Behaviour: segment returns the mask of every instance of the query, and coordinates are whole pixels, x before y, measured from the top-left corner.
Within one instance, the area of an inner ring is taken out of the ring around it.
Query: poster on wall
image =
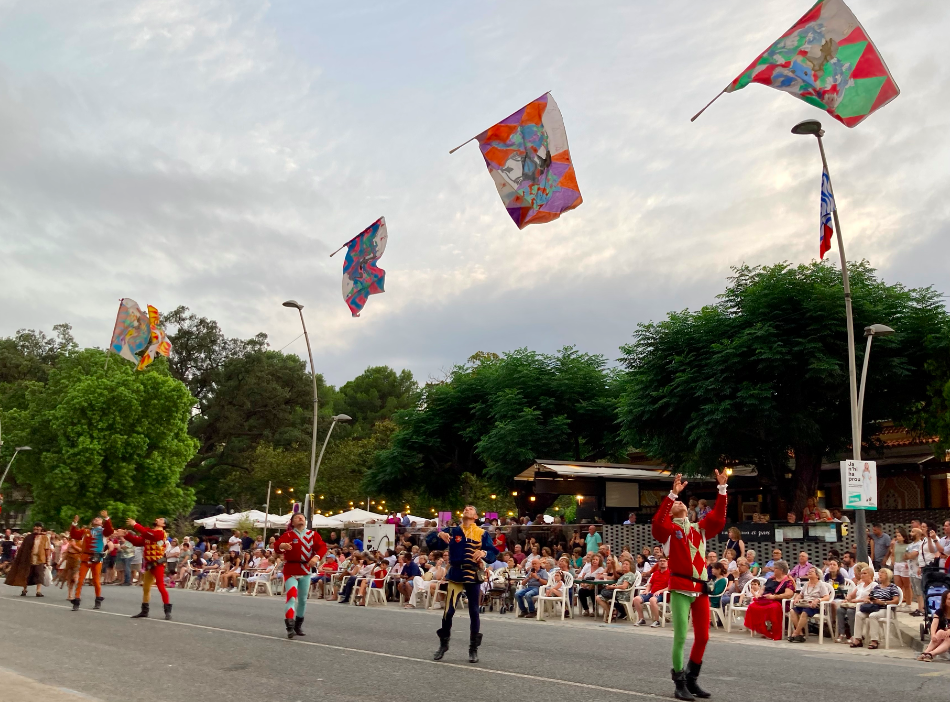
[[[877,510],[877,484],[876,461],[859,461],[849,460],[840,462],[842,485],[842,502],[844,509]]]

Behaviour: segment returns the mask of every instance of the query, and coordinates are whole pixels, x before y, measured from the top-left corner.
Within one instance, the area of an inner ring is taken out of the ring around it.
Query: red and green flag
[[[899,95],[899,89],[875,46],[860,23],[843,0],[818,0],[811,9],[725,88],[724,92],[733,92],[755,82],[787,92],[825,111],[848,127],[853,127]]]

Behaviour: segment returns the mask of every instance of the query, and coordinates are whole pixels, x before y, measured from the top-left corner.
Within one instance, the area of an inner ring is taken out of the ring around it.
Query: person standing
[[[446,596],[441,628],[437,632],[441,644],[432,659],[441,661],[449,647],[453,619],[460,596],[464,593],[468,602],[470,628],[469,662],[478,663],[477,651],[482,641],[479,616],[480,580],[480,564],[482,560],[490,564],[496,560],[498,553],[487,532],[476,525],[477,511],[473,505],[467,505],[463,510],[460,525],[427,534],[426,541],[431,553],[440,546],[440,541],[447,545],[449,560]]]
[[[883,532],[883,525],[879,523],[874,523],[868,538],[871,546],[869,556],[876,572],[885,566],[885,561],[890,550],[891,541],[891,537],[887,534]]]
[[[296,636],[304,636],[302,625],[304,620],[306,603],[311,583],[311,567],[327,553],[327,546],[317,532],[306,528],[307,519],[302,513],[296,513],[291,519],[290,527],[275,543],[284,560],[283,573],[286,602],[284,619],[288,639],[292,639]]]
[[[708,595],[705,558],[707,536],[717,536],[725,526],[727,501],[727,475],[716,470],[715,474],[719,491],[714,509],[706,514],[697,525],[689,521],[686,505],[679,500],[679,495],[688,483],[677,473],[670,493],[662,502],[653,519],[652,530],[653,537],[662,544],[669,559],[670,573],[670,606],[673,618],[674,637],[671,675],[675,685],[676,699],[691,701],[696,697],[707,698],[712,696],[697,684],[709,635],[710,617],[710,604]],[[684,669],[683,653],[690,613],[693,621],[694,641],[687,665]]]
[[[143,595],[141,611],[131,618],[145,618],[149,616],[151,586],[154,582],[160,593],[163,603],[165,620],[171,620],[172,605],[164,581],[166,535],[165,531],[166,519],[159,517],[154,520],[153,527],[149,529],[139,524],[134,519],[128,518],[127,523],[136,533],[123,533],[124,538],[135,546],[143,549],[142,572]]]
[[[28,585],[36,585],[35,597],[44,597],[41,591],[51,553],[51,545],[48,537],[41,522],[35,522],[31,533],[24,537],[17,548],[12,565],[7,573],[5,583],[9,585],[22,587],[21,596],[27,596]]]
[[[72,601],[72,611],[78,611],[80,607],[82,587],[87,574],[91,571],[95,595],[95,603],[93,609],[99,610],[103,601],[101,585],[102,557],[106,546],[105,539],[113,534],[114,530],[106,510],[102,510],[99,515],[93,519],[89,526],[83,528],[79,528],[79,515],[75,515],[70,530],[70,539],[80,542],[81,546],[79,578]]]
[[[588,533],[585,537],[586,554],[597,553],[603,541],[601,534],[596,531],[596,527],[593,525],[589,525]]]

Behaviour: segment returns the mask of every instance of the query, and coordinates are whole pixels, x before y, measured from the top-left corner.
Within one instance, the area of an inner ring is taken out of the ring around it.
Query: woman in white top
[[[579,581],[588,580],[601,580],[605,578],[606,571],[603,565],[603,560],[599,553],[592,553],[590,562],[584,565],[578,577]],[[582,616],[589,617],[595,616],[591,610],[593,601],[595,596],[595,588],[591,585],[585,585],[581,583],[578,594],[583,610]]]
[[[870,594],[876,586],[873,568],[863,563],[856,563],[854,567],[855,573],[855,587],[849,592],[844,601],[837,609],[837,625],[838,635],[836,639],[836,643],[850,643],[852,639],[844,634],[846,622],[849,633],[853,634],[855,630],[855,618],[858,606],[862,603],[868,602]]]
[[[829,601],[834,593],[830,584],[821,580],[819,570],[813,566],[808,571],[807,580],[799,592],[794,595],[792,602],[792,609],[789,613],[790,620],[795,628],[792,635],[787,640],[792,643],[802,643],[806,641],[807,628],[809,617],[814,616],[820,613],[821,602]]]

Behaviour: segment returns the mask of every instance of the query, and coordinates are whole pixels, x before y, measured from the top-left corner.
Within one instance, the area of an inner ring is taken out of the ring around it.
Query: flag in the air
[[[342,289],[344,299],[354,318],[359,316],[370,295],[384,292],[385,271],[377,266],[377,262],[385,251],[388,235],[385,218],[381,216],[378,220],[346,244],[347,250],[343,268]]]
[[[147,305],[150,328],[150,345],[146,352],[142,355],[135,370],[142,370],[154,361],[158,355],[169,356],[172,350],[172,346],[166,335],[164,330],[160,325],[160,316],[158,311],[154,306]]]
[[[834,234],[833,223],[833,213],[836,208],[829,175],[826,169],[823,169],[821,185],[820,222],[820,259],[823,259],[824,255],[831,247],[831,241]]]
[[[582,201],[570,156],[566,132],[561,114],[553,97],[548,92],[476,137],[487,166],[508,212],[520,230],[531,224],[547,222],[556,219],[563,213],[579,206]]]
[[[146,347],[150,336],[150,327],[148,318],[135,301],[130,298],[122,298],[120,304],[110,346],[112,351],[134,363],[138,363],[137,355]]]
[[[848,127],[853,127],[895,98],[899,90],[876,48],[853,13],[842,0],[819,0],[805,15],[728,86],[724,92],[734,92],[751,83],[758,83],[787,92],[825,111]]]

